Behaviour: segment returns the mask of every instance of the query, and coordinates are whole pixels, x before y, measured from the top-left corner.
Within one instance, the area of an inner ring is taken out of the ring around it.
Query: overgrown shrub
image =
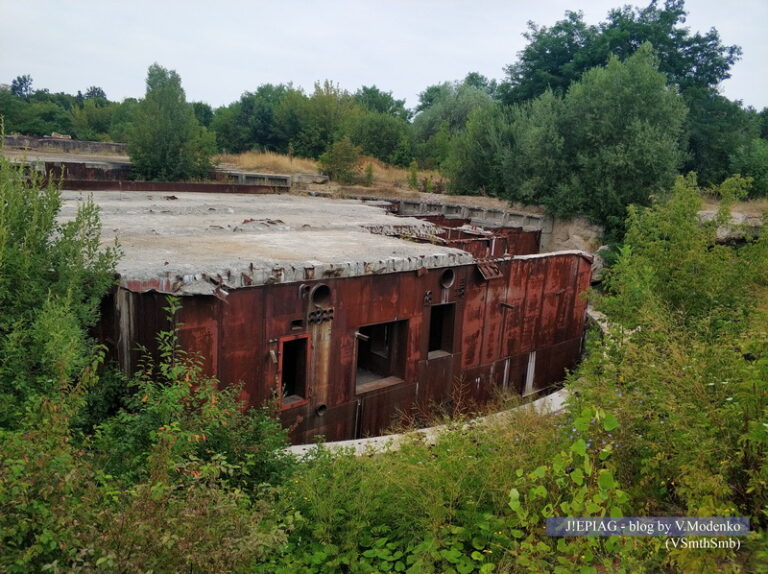
[[[187,354],[178,344],[178,325],[157,335],[159,361],[146,354],[138,372],[130,383],[132,393],[124,409],[97,427],[94,442],[96,454],[107,472],[124,480],[137,481],[158,473],[166,478],[198,473],[198,464],[209,463],[218,456],[226,479],[232,485],[251,490],[263,482],[279,483],[291,472],[293,459],[281,450],[287,445],[286,434],[266,407],[248,409],[244,413],[237,386],[220,388],[217,380],[203,375],[200,358]],[[180,302],[172,297],[166,310],[172,319],[180,308]],[[160,452],[168,468],[159,468],[155,464]]]
[[[119,253],[116,247],[102,249],[100,242],[100,225],[97,207],[87,198],[79,204],[76,215],[68,221],[57,220],[61,206],[61,196],[53,182],[45,184],[37,174],[12,165],[0,155],[0,405],[0,428],[16,428],[27,409],[33,409],[41,399],[54,396],[66,388],[93,361],[97,349],[85,331],[96,322],[101,298],[113,282],[114,269]]]
[[[342,184],[351,184],[356,182],[360,168],[360,159],[361,153],[360,149],[353,144],[347,135],[332,144],[328,150],[319,157],[319,161],[322,171],[332,179]]]

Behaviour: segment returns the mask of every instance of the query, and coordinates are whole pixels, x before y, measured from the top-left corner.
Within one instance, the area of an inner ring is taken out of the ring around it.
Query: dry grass
[[[216,157],[216,161],[222,166],[230,166],[236,169],[268,173],[288,174],[295,173],[320,173],[318,162],[314,160],[269,152],[259,152],[251,151],[240,154],[223,154]],[[361,178],[368,164],[373,166],[374,186],[392,187],[404,189],[408,187],[408,170],[388,165],[372,157],[364,156],[360,162],[360,170]],[[428,178],[434,183],[441,181],[441,175],[436,171],[425,171],[418,171],[418,177],[419,183]],[[443,181],[444,187],[447,182]]]
[[[299,173],[319,173],[318,163],[314,160],[269,152],[258,152],[250,151],[238,155],[230,154],[223,154],[216,157],[216,161],[221,165],[231,166],[237,169],[251,171],[282,174]]]
[[[768,199],[764,198],[738,202],[733,205],[732,211],[742,213],[749,216],[762,216],[768,209]],[[719,205],[719,200],[710,196],[705,196],[704,201],[704,209],[709,210],[716,210]]]
[[[374,180],[374,184],[379,185],[392,187],[407,188],[409,173],[407,169],[400,168],[385,164],[377,159],[369,156],[364,156],[360,163],[362,172],[365,170],[367,165],[371,164],[373,168]],[[425,179],[430,178],[433,183],[441,180],[441,176],[437,171],[425,170],[418,171],[418,177],[419,183]]]

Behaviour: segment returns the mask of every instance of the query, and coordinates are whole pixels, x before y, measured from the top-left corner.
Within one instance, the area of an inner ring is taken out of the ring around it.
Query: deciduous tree
[[[166,69],[154,63],[149,69],[146,82],[146,97],[139,103],[133,118],[133,124],[128,133],[128,153],[132,160],[137,175],[141,178],[156,180],[181,180],[203,178],[211,166],[210,158],[216,149],[213,135],[200,125],[191,106],[186,101],[180,78],[175,71]]]

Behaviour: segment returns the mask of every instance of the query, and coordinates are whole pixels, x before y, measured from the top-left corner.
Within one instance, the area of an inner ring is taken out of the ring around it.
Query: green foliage
[[[502,99],[508,103],[518,103],[534,98],[550,89],[561,95],[590,68],[606,65],[612,53],[623,60],[635,53],[641,45],[647,42],[652,44],[659,59],[659,70],[683,90],[690,88],[714,87],[729,76],[729,70],[742,54],[739,46],[724,46],[714,27],[705,34],[693,33],[684,25],[686,13],[683,0],[666,0],[662,8],[654,1],[644,8],[625,7],[611,10],[606,21],[594,26],[585,24],[582,12],[566,11],[566,18],[547,28],[529,23],[529,31],[525,36],[529,43],[520,54],[519,61],[507,67],[507,82],[501,86]]]
[[[365,112],[351,115],[347,121],[346,132],[354,145],[359,146],[364,154],[372,156],[384,162],[395,164],[402,163],[402,142],[408,139],[409,127],[406,121],[393,115],[377,112]]]
[[[739,172],[732,169],[733,154],[736,150],[750,145],[759,134],[759,118],[753,110],[745,109],[740,102],[733,102],[718,94],[714,88],[688,89],[683,95],[690,110],[685,126],[689,156],[684,164],[684,172],[695,171],[701,184],[706,186],[718,184],[731,174]]]
[[[366,165],[363,180],[363,185],[370,188],[373,184],[374,178],[374,173],[373,166],[369,161]]]
[[[187,355],[178,344],[178,327],[157,334],[159,362],[147,355],[130,385],[132,393],[124,409],[104,422],[96,429],[95,446],[99,453],[100,463],[108,473],[135,482],[150,476],[176,479],[187,476],[196,477],[201,464],[218,463],[229,484],[250,489],[264,482],[278,482],[290,471],[292,458],[279,452],[286,444],[285,434],[266,408],[242,410],[237,386],[219,389],[218,381],[203,375],[200,358]],[[171,299],[167,311],[172,318],[181,307],[179,300]]]
[[[19,431],[0,430],[0,570],[11,573],[116,571],[129,573],[152,572],[251,572],[255,563],[263,562],[272,549],[284,543],[286,530],[291,526],[291,517],[275,519],[267,514],[269,493],[263,490],[262,501],[228,485],[222,478],[231,471],[223,456],[189,463],[185,478],[171,481],[155,476],[124,489],[120,478],[104,472],[87,451],[77,446],[70,432],[70,417],[79,400],[77,391],[62,400],[43,400],[38,414]],[[172,463],[158,451],[155,461],[159,468]]]
[[[124,101],[117,105],[113,112],[110,125],[109,133],[111,137],[112,141],[121,142],[125,142],[128,140],[134,116],[139,106],[139,101],[133,98],[126,98]]]
[[[107,97],[106,93],[101,87],[97,86],[90,86],[82,97],[86,100],[99,100],[106,101]]]
[[[502,109],[482,108],[472,115],[463,134],[453,139],[450,166],[454,189],[465,191],[486,191],[514,201],[543,204],[554,214],[563,217],[584,215],[608,228],[609,232],[620,235],[627,206],[633,203],[647,205],[651,196],[664,194],[671,186],[683,157],[681,147],[682,127],[686,112],[684,102],[666,83],[664,75],[657,71],[648,45],[623,62],[613,57],[604,68],[595,68],[584,74],[561,98],[549,90],[534,100],[514,107],[507,112]]]
[[[197,122],[192,106],[187,104],[179,75],[174,71],[163,68],[156,63],[149,67],[147,78],[147,88],[145,98],[138,105],[133,115],[132,124],[128,132],[128,153],[131,158],[136,174],[139,178],[168,181],[204,178],[211,166],[210,157],[215,151],[215,137]]]
[[[289,127],[277,124],[280,120],[289,117],[286,110],[280,113],[276,112],[279,106],[286,106],[288,101],[296,103],[303,101],[303,95],[288,86],[282,85],[263,84],[254,92],[245,92],[238,101],[216,110],[210,123],[211,127],[216,133],[219,149],[232,153],[238,153],[254,149],[260,149],[285,153],[293,136]]]
[[[523,412],[488,427],[455,427],[432,445],[415,440],[402,446],[397,453],[356,457],[348,453],[333,454],[320,447],[302,464],[298,473],[281,490],[282,505],[275,510],[281,515],[296,514],[295,528],[285,548],[258,572],[336,572],[346,570],[356,572],[493,572],[512,541],[508,521],[511,515],[506,503],[517,465],[542,464],[553,454],[558,432],[549,419]]]
[[[110,138],[109,134],[111,127],[114,113],[120,104],[109,103],[99,99],[90,99],[86,98],[82,106],[73,108],[71,112],[72,118],[72,134],[75,139],[96,141],[101,140],[107,142]]]
[[[203,102],[193,102],[192,104],[193,110],[195,117],[200,125],[206,128],[209,127],[213,119],[213,110],[210,105]]]
[[[507,80],[501,87],[502,100],[507,104],[519,103],[535,98],[550,89],[561,96],[565,93],[569,85],[579,79],[583,73],[592,68],[606,64],[608,54],[603,42],[599,41],[600,35],[597,26],[589,26],[585,23],[581,12],[566,11],[564,20],[557,21],[552,27],[538,26],[532,22],[528,24],[529,30],[523,35],[529,43],[520,54],[517,62],[506,67]]]
[[[25,99],[29,99],[33,92],[32,86],[33,82],[31,75],[25,74],[27,75],[17,76],[12,82],[10,92],[14,96]]]
[[[412,160],[409,166],[408,171],[408,187],[413,190],[418,189],[419,184],[418,179],[418,165],[416,160]]]
[[[731,172],[740,174],[744,176],[752,178],[753,184],[749,194],[750,197],[768,197],[768,140],[760,138],[754,138],[745,144],[735,149],[730,158],[730,164]]]
[[[662,559],[663,544],[653,540],[637,540],[621,537],[552,537],[543,535],[547,519],[558,517],[624,517],[629,507],[630,497],[622,488],[616,477],[617,470],[612,458],[615,447],[613,437],[619,425],[616,416],[599,408],[587,406],[573,420],[569,447],[557,453],[548,464],[516,470],[515,486],[510,489],[509,506],[514,514],[511,533],[517,542],[506,557],[508,563],[522,566],[530,570],[569,573],[571,564],[566,556],[579,556],[579,572],[596,572],[601,570],[626,573],[640,571],[653,564],[658,568]]]
[[[509,137],[509,123],[505,116],[505,111],[498,106],[478,108],[470,114],[464,131],[457,136],[452,144],[446,170],[451,182],[451,191],[462,194],[471,194],[478,193],[484,195],[501,196],[504,190],[503,186],[504,176],[502,167]]]
[[[562,216],[573,212],[568,208],[575,205],[579,212],[614,229],[621,226],[626,214],[626,206],[632,204],[647,205],[650,196],[664,194],[671,186],[682,159],[680,140],[686,111],[684,103],[676,93],[666,86],[665,77],[656,70],[648,45],[623,62],[611,59],[606,67],[591,70],[569,90],[563,102],[564,111],[559,131],[564,139],[563,153],[570,176],[567,181],[562,181],[552,196],[545,198],[545,203],[556,213]]]
[[[432,86],[421,96],[424,100],[417,110],[421,110],[414,118],[412,126],[416,158],[421,166],[428,169],[446,167],[452,138],[464,129],[472,112],[479,108],[492,106],[493,102],[487,91],[464,82],[445,83],[438,86]]]
[[[25,410],[32,407],[44,397],[58,396],[93,362],[97,350],[86,334],[87,328],[95,324],[101,299],[112,283],[118,252],[116,248],[101,249],[98,208],[88,199],[82,202],[73,218],[64,222],[57,219],[61,205],[60,195],[53,184],[43,185],[34,174],[27,180],[21,170],[0,157],[0,401],[4,405],[0,415],[0,427],[13,428],[17,426]]]
[[[672,316],[681,323],[698,325],[697,329],[717,335],[739,326],[753,303],[751,284],[759,281],[762,271],[758,262],[765,248],[762,243],[735,250],[727,246],[717,244],[717,226],[728,221],[728,205],[744,194],[748,184],[743,178],[731,178],[718,189],[724,200],[720,215],[709,223],[702,223],[697,216],[702,206],[695,175],[677,179],[673,194],[667,202],[659,202],[651,209],[630,208],[625,243],[614,272],[608,278],[609,288],[619,296],[606,302],[612,318],[628,326],[636,326],[651,310]]]
[[[354,93],[354,99],[361,107],[370,112],[389,115],[400,119],[406,121],[410,119],[410,113],[405,107],[405,100],[398,100],[394,98],[391,92],[384,92],[375,86],[363,86]]]
[[[343,184],[351,184],[356,181],[359,168],[361,150],[352,143],[349,137],[345,136],[333,144],[328,151],[320,156],[319,161],[323,173],[327,174],[330,178]]]
[[[552,193],[569,180],[568,164],[563,160],[566,135],[562,133],[560,128],[564,105],[563,100],[554,95],[553,91],[547,91],[540,97],[511,109],[511,124],[510,128],[513,145],[506,150],[503,156],[502,173],[505,194],[512,199],[526,203],[536,203],[542,201],[542,195],[547,195],[546,189]]]

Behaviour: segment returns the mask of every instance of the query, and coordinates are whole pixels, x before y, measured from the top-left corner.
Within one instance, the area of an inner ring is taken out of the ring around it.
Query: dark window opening
[[[429,330],[429,339],[428,352],[436,355],[446,353],[453,353],[453,338],[454,324],[455,304],[451,304],[435,305],[431,307]]]
[[[307,350],[308,338],[299,338],[282,342],[281,360],[280,369],[280,380],[282,393],[284,401],[291,402],[295,400],[302,399],[306,396],[307,368]]]
[[[390,377],[404,378],[405,372],[405,362],[407,347],[407,321],[394,321],[396,322],[385,323],[361,327],[357,334],[357,370],[356,383],[358,387]]]

